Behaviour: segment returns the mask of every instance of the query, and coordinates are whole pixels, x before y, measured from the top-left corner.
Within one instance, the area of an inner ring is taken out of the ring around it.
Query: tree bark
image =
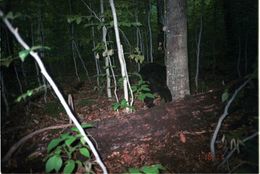
[[[172,95],[173,100],[180,98],[182,98],[186,95],[190,94],[189,82],[188,63],[187,40],[187,25],[186,4],[186,0],[167,0],[166,11],[166,25],[167,29],[166,34],[166,53],[167,61],[166,59],[167,73],[167,83]]]

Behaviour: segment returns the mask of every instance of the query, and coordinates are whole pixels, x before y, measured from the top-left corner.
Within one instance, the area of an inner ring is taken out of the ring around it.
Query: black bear
[[[149,84],[149,88],[150,88],[152,93],[156,93],[159,94],[160,98],[164,100],[165,102],[169,102],[172,101],[172,96],[170,91],[166,83],[166,67],[159,64],[154,63],[151,63],[144,65],[139,72],[145,82],[146,80]],[[154,99],[152,98],[146,98],[144,101],[148,108],[154,106],[154,102],[153,104]]]

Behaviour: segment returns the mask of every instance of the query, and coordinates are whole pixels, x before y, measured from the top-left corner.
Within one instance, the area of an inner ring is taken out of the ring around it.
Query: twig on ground
[[[9,160],[12,155],[16,150],[18,148],[23,144],[29,139],[36,135],[48,130],[58,129],[70,127],[74,125],[75,124],[66,124],[64,125],[52,126],[37,130],[27,135],[18,141],[18,142],[11,146],[11,147],[7,153],[2,160],[4,162]]]
[[[216,139],[222,123],[224,119],[229,115],[228,110],[231,104],[234,100],[237,95],[243,87],[245,87],[247,83],[252,79],[250,78],[248,79],[237,89],[235,91],[232,96],[228,101],[225,107],[224,112],[219,119],[215,130],[212,137],[210,145],[210,148],[213,160],[215,160],[215,145]]]

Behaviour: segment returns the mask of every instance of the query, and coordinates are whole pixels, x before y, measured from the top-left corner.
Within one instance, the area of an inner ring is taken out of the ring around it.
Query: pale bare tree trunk
[[[166,55],[167,59],[166,63],[167,71],[167,84],[172,94],[173,100],[180,98],[182,98],[186,95],[190,94],[189,82],[188,63],[187,40],[187,25],[186,4],[186,0],[167,0],[166,3],[166,43]]]
[[[107,85],[106,89],[107,91],[107,96],[110,100],[112,98],[111,85],[111,81],[109,67],[109,59],[110,59],[108,55],[105,58],[106,75],[106,79]],[[102,41],[105,45],[105,52],[107,52],[108,51],[107,46],[107,39],[106,41],[107,30],[105,26],[103,26],[102,31]],[[103,17],[104,11],[104,4],[103,0],[100,0],[100,6],[101,14]],[[101,18],[102,22],[104,22],[104,17]]]
[[[123,80],[124,100],[125,99],[130,106],[132,106],[133,102],[133,95],[130,84],[127,71],[126,64],[124,56],[123,50],[120,39],[118,25],[117,17],[114,2],[113,0],[109,0],[110,5],[111,7],[113,18],[114,29],[115,31],[116,41],[118,52],[118,56],[121,68],[121,73]],[[131,97],[131,101],[129,103],[129,91],[127,90],[130,90]],[[126,112],[128,112],[131,110],[128,108],[126,108]]]

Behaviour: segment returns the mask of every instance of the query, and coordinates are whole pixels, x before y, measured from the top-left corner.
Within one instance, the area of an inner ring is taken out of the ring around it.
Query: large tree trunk
[[[122,116],[123,117],[110,118],[94,123],[95,128],[87,130],[97,143],[98,150],[104,159],[108,168],[114,170],[109,173],[121,173],[126,171],[130,167],[137,167],[159,163],[165,166],[169,171],[167,172],[202,172],[207,167],[209,167],[209,171],[204,171],[205,172],[212,172],[210,167],[211,161],[202,161],[198,164],[199,156],[205,152],[209,152],[209,145],[211,134],[210,125],[213,119],[209,120],[209,115],[218,108],[220,100],[212,94],[208,93],[206,97],[202,95],[194,97],[188,97],[183,100],[178,100],[173,103],[169,103],[146,110],[140,111],[136,113]],[[201,135],[204,135],[209,138],[203,141],[202,142]],[[180,137],[182,132],[184,137]]]
[[[167,3],[166,9],[167,7],[166,14],[166,50],[167,64],[166,62],[167,68],[167,83],[170,90],[172,94],[173,100],[180,98],[182,98],[186,95],[190,95],[189,81],[188,64],[187,41],[187,25],[186,4],[186,0],[167,0],[166,5]]]

